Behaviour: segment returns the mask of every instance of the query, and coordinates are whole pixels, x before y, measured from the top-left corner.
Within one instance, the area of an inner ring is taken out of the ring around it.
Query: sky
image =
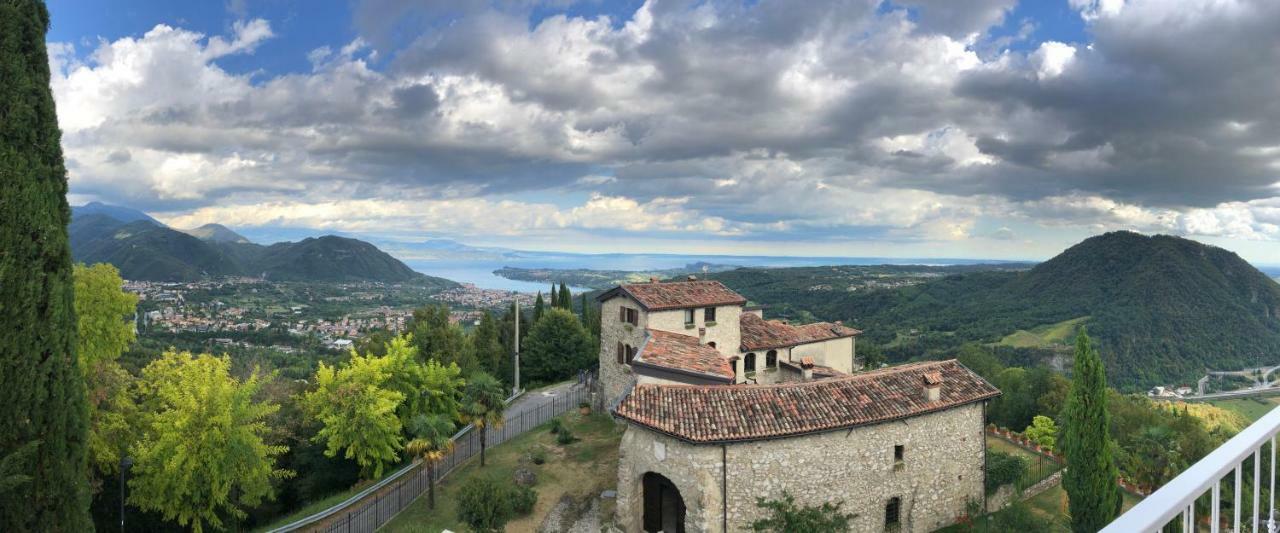
[[[73,204],[100,201],[142,209],[176,228],[219,222],[253,236],[336,232],[407,241],[449,237],[469,244],[582,252],[1044,259],[1089,236],[1114,229],[1180,235],[1228,248],[1257,263],[1280,265],[1280,2],[1261,0],[902,0],[696,2],[583,0],[439,2],[391,0],[48,1],[52,21],[47,40]]]

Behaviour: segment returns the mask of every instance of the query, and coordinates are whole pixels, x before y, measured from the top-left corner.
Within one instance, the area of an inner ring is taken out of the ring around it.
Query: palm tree
[[[440,414],[427,415],[421,414],[411,420],[409,430],[416,437],[405,445],[406,452],[416,456],[420,456],[428,471],[429,509],[435,509],[435,467],[438,462],[454,450],[454,442],[451,438],[454,428],[452,420],[447,416]]]
[[[462,411],[463,420],[474,426],[480,435],[481,449],[481,466],[485,466],[486,436],[486,429],[490,427],[500,428],[504,422],[505,398],[505,390],[501,383],[489,374],[482,372],[476,372],[470,376],[464,387],[464,405]]]

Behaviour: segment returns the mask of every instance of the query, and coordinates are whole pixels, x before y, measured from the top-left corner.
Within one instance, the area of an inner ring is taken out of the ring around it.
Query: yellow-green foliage
[[[294,473],[275,468],[275,457],[287,451],[287,447],[269,445],[262,439],[269,431],[265,421],[280,406],[252,400],[262,385],[257,371],[242,382],[231,376],[229,358],[170,351],[144,368],[138,388],[144,410],[141,439],[130,449],[135,461],[130,482],[129,502],[138,507],[156,512],[198,532],[207,524],[221,530],[223,517],[246,517],[244,509],[257,506],[264,499],[274,498],[272,480],[291,477]]]
[[[303,402],[309,414],[324,425],[313,439],[327,444],[325,455],[332,457],[345,450],[344,456],[357,462],[367,476],[380,477],[385,465],[396,461],[403,442],[401,421],[396,412],[404,398],[403,393],[387,388],[389,364],[387,359],[374,356],[363,356],[353,351],[347,365],[338,370],[321,362],[315,377],[316,389],[305,394]]]
[[[1157,402],[1162,408],[1174,412],[1182,412],[1192,415],[1201,421],[1206,430],[1212,433],[1219,433],[1225,436],[1233,436],[1247,426],[1251,422],[1238,412],[1206,403],[1172,402]]]
[[[115,267],[109,264],[77,265],[74,269],[75,298],[74,303],[77,319],[77,348],[80,370],[86,385],[90,423],[88,441],[90,461],[106,474],[115,473],[127,445],[134,440],[130,421],[136,419],[135,408],[128,388],[133,379],[118,363],[118,358],[136,338],[130,318],[136,310],[137,296],[122,290],[123,281]]]

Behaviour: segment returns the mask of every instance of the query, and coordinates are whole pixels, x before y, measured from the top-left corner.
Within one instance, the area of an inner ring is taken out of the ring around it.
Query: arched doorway
[[[682,498],[678,490],[670,480],[660,474],[649,472],[644,474],[642,478],[643,494],[643,527],[645,532],[684,533],[685,513],[686,509]]]

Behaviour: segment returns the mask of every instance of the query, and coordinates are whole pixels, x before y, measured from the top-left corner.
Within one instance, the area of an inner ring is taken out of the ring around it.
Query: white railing
[[[1229,472],[1234,471],[1234,488],[1233,509],[1229,530],[1239,532],[1242,525],[1249,526],[1248,531],[1259,532],[1260,516],[1265,518],[1263,524],[1268,532],[1277,533],[1277,526],[1275,508],[1275,480],[1276,437],[1280,430],[1280,408],[1276,408],[1248,427],[1193,465],[1104,528],[1101,533],[1131,533],[1160,531],[1166,524],[1181,522],[1181,531],[1197,531],[1195,503],[1208,492],[1211,493],[1209,530],[1213,533],[1219,532],[1223,521],[1220,515],[1222,480]],[[1245,461],[1252,455],[1253,483],[1252,513],[1243,517],[1241,506],[1242,477]],[[1260,490],[1263,478],[1260,474],[1263,446],[1269,443],[1270,495],[1267,511],[1262,511]]]

